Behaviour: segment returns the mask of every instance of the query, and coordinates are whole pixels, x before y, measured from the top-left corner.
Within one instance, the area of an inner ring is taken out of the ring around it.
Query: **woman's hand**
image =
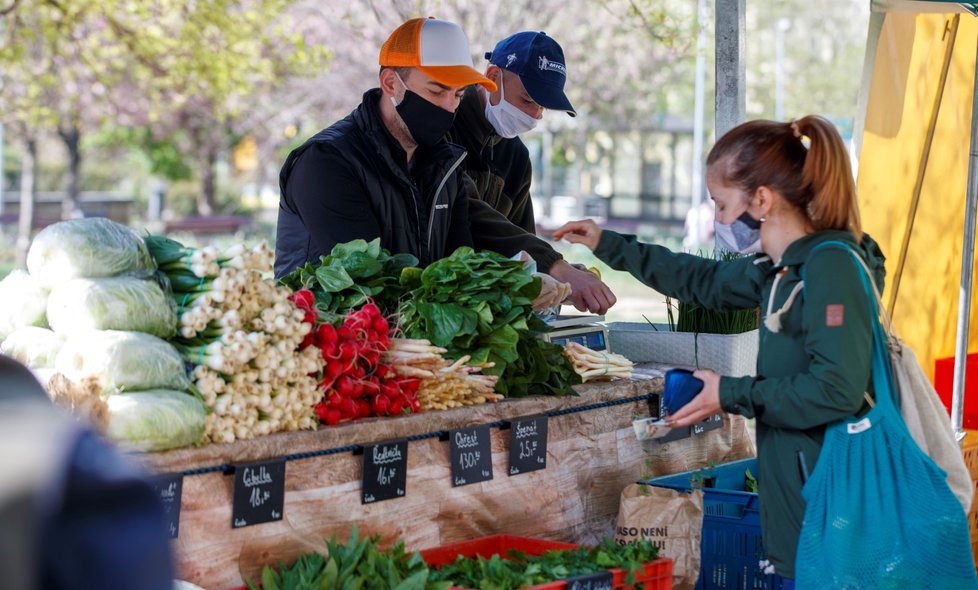
[[[703,390],[678,411],[667,418],[667,426],[688,426],[699,422],[721,411],[719,399],[719,389],[720,375],[711,370],[698,370],[693,373],[694,377],[698,378],[704,382]]]
[[[593,251],[598,245],[602,231],[600,227],[591,219],[569,222],[556,230],[553,235],[554,240],[566,239],[568,242],[583,244]]]

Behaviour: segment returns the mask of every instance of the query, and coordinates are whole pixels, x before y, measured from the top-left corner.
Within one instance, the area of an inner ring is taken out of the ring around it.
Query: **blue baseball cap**
[[[546,109],[566,111],[570,116],[576,116],[576,112],[563,91],[566,79],[566,68],[562,49],[556,41],[542,32],[520,32],[501,40],[492,51],[485,54],[490,63],[518,75],[524,87],[532,99]]]

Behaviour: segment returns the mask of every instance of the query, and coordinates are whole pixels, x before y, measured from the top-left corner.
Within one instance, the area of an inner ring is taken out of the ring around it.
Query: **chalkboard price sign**
[[[364,446],[362,477],[362,490],[361,503],[366,504],[405,496],[406,490],[406,484],[408,444],[406,439],[392,441]]]
[[[164,510],[166,522],[166,530],[170,538],[178,538],[182,493],[183,474],[167,474],[153,477],[151,482]]]
[[[548,432],[548,418],[544,416],[519,418],[512,421],[510,430],[509,451],[509,476],[535,471],[546,468]]]
[[[720,428],[723,424],[722,414],[717,413],[699,423],[691,425],[691,434],[695,436]]]
[[[257,524],[281,520],[283,515],[285,488],[285,459],[278,459],[272,461],[235,465],[232,516],[232,528],[240,528]]]
[[[613,578],[610,571],[606,571],[578,576],[566,579],[567,585],[567,590],[612,590],[613,586]]]
[[[475,427],[450,431],[451,466],[452,482],[455,487],[476,483],[493,479],[491,448],[489,425]]]

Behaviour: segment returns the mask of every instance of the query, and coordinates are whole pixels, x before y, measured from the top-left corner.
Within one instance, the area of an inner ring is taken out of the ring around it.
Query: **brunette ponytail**
[[[859,241],[862,236],[861,224],[855,185],[848,153],[842,139],[834,125],[822,117],[810,115],[793,122],[790,126],[804,137],[808,137],[810,143],[802,174],[802,183],[811,189],[811,199],[807,207],[807,213],[816,230],[833,229],[851,231]]]

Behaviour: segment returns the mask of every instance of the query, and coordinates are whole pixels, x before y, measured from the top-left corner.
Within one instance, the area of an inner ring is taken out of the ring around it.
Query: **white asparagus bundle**
[[[564,354],[571,362],[575,371],[581,376],[583,382],[599,380],[607,380],[615,377],[628,378],[632,376],[633,363],[623,356],[615,353],[595,351],[575,342],[570,342],[565,346]]]
[[[471,358],[467,355],[453,362],[441,356],[447,349],[434,346],[426,339],[406,339],[394,338],[389,349],[382,354],[382,362],[390,365],[398,375],[419,378],[419,387],[416,395],[423,410],[445,409],[468,406],[502,400],[503,396],[494,392],[498,377],[480,374],[482,369],[492,366],[491,363],[479,366],[465,365]]]

